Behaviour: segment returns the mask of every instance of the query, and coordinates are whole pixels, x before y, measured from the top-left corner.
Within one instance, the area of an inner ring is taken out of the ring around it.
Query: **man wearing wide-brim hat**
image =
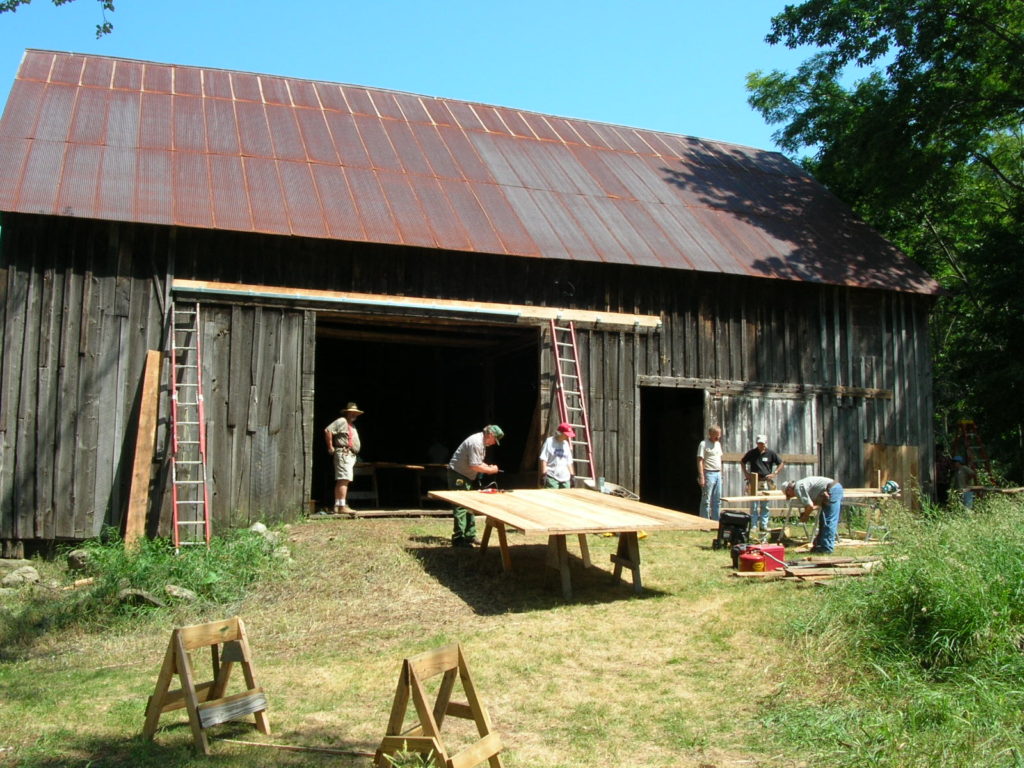
[[[354,476],[354,469],[361,446],[359,435],[354,425],[355,420],[363,413],[354,402],[349,402],[341,412],[343,414],[324,429],[328,452],[333,458],[335,480],[334,503],[335,514],[349,513],[353,511],[347,504],[348,487]]]

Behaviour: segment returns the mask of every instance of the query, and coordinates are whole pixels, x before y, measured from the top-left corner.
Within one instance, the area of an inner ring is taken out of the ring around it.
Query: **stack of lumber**
[[[815,557],[788,563],[785,568],[772,571],[735,571],[731,576],[759,581],[777,580],[811,582],[825,581],[840,577],[863,576],[880,566],[881,558],[877,557]]]

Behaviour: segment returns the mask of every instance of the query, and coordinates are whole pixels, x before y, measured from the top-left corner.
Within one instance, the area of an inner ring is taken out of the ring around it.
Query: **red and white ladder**
[[[210,518],[206,458],[206,438],[202,384],[201,330],[199,303],[175,304],[171,308],[171,388],[172,444],[171,471],[172,479],[173,535],[175,550],[191,545],[210,545]]]
[[[585,447],[585,457],[574,458],[577,470],[584,464],[586,471],[575,471],[575,475],[583,477],[588,476],[597,484],[598,479],[593,454],[592,443],[575,330],[573,322],[561,323],[553,318],[550,322],[553,352],[555,359],[557,402],[561,421],[572,425],[577,437],[570,441],[572,447],[581,446]]]

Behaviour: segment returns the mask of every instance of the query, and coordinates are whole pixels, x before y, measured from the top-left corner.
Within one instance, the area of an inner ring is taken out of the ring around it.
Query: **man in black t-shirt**
[[[756,435],[756,447],[748,451],[741,459],[741,465],[751,493],[773,488],[775,479],[785,464],[779,455],[767,447],[767,435]],[[766,500],[752,503],[751,531],[767,531],[769,526],[769,504]]]

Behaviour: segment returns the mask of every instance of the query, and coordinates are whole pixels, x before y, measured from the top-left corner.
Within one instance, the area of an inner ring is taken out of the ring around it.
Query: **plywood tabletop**
[[[668,530],[717,530],[716,522],[642,502],[584,489],[528,489],[493,493],[474,491],[430,491],[430,496],[468,509],[529,533],[544,533],[550,535],[590,533]]]

